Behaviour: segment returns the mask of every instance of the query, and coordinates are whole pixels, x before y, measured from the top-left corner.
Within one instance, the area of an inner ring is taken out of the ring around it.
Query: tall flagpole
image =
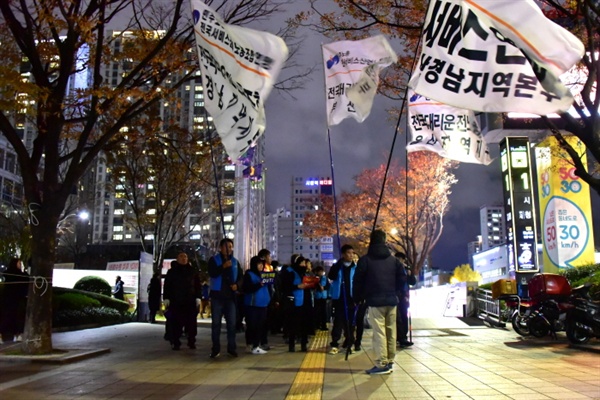
[[[338,253],[341,257],[341,247],[339,223],[335,180],[334,165],[330,131],[329,126],[329,116],[328,114],[326,119],[327,127],[327,134],[329,151],[331,174],[332,182],[333,204],[336,229],[336,236],[338,249]],[[342,297],[343,297],[346,326],[346,332],[350,332],[351,325],[350,325],[348,309],[348,304],[345,287],[344,286],[344,272],[342,267],[338,272],[341,285]],[[347,360],[353,344],[349,342],[348,337],[345,359]],[[326,70],[324,67],[324,84],[326,95],[327,93],[327,81]],[[323,44],[321,44],[322,65],[325,66],[325,61],[323,55]]]

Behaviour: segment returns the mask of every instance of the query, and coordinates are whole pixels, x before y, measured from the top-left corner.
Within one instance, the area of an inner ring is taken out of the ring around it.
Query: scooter
[[[566,318],[566,334],[569,341],[574,344],[582,344],[587,343],[592,337],[600,338],[600,302],[594,300],[590,297],[589,292],[591,285],[587,284],[574,289],[572,300],[573,306],[568,312]]]

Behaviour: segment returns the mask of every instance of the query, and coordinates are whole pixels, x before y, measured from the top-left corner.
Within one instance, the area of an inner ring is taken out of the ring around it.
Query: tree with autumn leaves
[[[600,80],[600,6],[597,0],[538,0],[537,3],[547,17],[576,35],[583,43],[587,52],[575,68],[580,73],[581,81],[567,83],[574,84],[573,90],[579,94],[573,104],[576,116],[565,112],[560,113],[560,122],[556,124],[563,130],[554,129],[552,133],[556,138],[559,144],[571,157],[576,174],[600,196],[600,92],[598,88]],[[419,0],[399,0],[395,1],[379,0],[335,0],[335,10],[331,11],[331,3],[318,0],[310,0],[311,11],[298,14],[295,21],[298,25],[308,25],[334,40],[356,40],[382,33],[393,43],[406,51],[400,52],[397,63],[384,71],[379,92],[391,98],[401,99],[410,76],[414,59],[418,55],[419,39],[424,24],[428,3],[435,1]],[[583,142],[587,149],[589,163],[583,163],[582,155],[565,138],[565,131],[573,134]],[[499,114],[500,119],[506,115]]]
[[[388,236],[388,243],[396,251],[403,251],[407,256],[408,264],[417,275],[440,238],[443,228],[443,218],[449,209],[449,197],[452,185],[457,182],[451,170],[457,167],[457,163],[438,156],[434,153],[421,151],[408,154],[408,170],[397,165],[392,165],[389,170],[377,219],[377,228],[384,230]],[[355,187],[353,191],[342,193],[337,203],[337,212],[341,241],[353,243],[359,248],[359,252],[364,252],[367,248],[375,217],[386,167],[383,165],[377,168],[364,170],[355,179]],[[324,196],[318,210],[306,214],[303,224],[304,235],[314,238],[337,235],[334,205],[334,199],[330,196]]]
[[[3,61],[0,65],[0,131],[16,153],[31,237],[31,275],[36,277],[36,282],[45,282],[42,288],[30,288],[24,339],[21,349],[28,354],[46,354],[52,352],[52,274],[56,253],[58,224],[65,215],[65,207],[80,179],[101,153],[129,143],[128,127],[137,119],[152,111],[153,107],[195,76],[198,68],[194,54],[194,35],[189,16],[189,0],[63,0],[41,1],[9,0],[0,2],[0,39]],[[240,25],[267,19],[287,3],[283,0],[270,0],[258,2],[215,0],[208,3],[228,22]],[[299,74],[282,82],[277,86],[284,89],[299,87]],[[123,20],[118,31],[109,31],[109,27],[115,19]],[[114,66],[116,75],[107,66]]]

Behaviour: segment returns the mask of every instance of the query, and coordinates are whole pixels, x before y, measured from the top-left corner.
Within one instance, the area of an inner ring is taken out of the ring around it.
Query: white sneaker
[[[263,354],[267,354],[268,352],[259,347],[255,347],[252,351],[252,354],[259,355]]]
[[[339,349],[336,347],[332,347],[329,353],[330,354],[334,355],[339,353]]]

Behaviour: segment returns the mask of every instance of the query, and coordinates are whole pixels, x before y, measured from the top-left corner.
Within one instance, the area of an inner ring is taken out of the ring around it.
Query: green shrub
[[[54,305],[57,310],[62,309],[82,310],[87,307],[101,307],[101,303],[97,300],[90,297],[86,295],[78,293],[61,293],[54,296],[53,301]]]
[[[74,289],[101,294],[106,296],[110,296],[112,292],[112,289],[110,285],[107,281],[100,277],[94,276],[86,276],[77,281],[74,286]]]
[[[115,309],[122,314],[126,314],[129,309],[129,303],[125,301],[119,300],[106,295],[85,291],[74,289],[55,287],[53,288],[54,296],[60,295],[62,293],[78,293],[99,301],[101,306]]]
[[[590,294],[595,300],[600,300],[600,264],[591,264],[593,265],[588,265],[561,271],[560,274],[566,277],[570,282],[572,287],[576,287],[587,283],[591,283]]]
[[[53,326],[58,327],[74,326],[90,324],[108,325],[123,322],[125,322],[126,317],[114,309],[106,307],[87,307],[79,310],[69,309],[62,309],[57,311],[54,316]]]

